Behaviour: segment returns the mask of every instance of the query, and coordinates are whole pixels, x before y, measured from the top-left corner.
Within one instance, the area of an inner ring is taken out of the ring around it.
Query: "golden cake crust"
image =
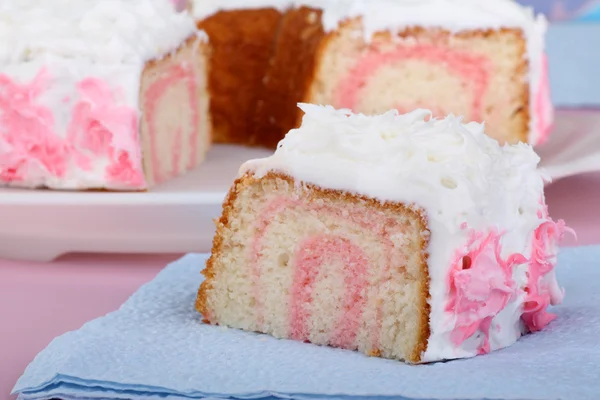
[[[209,308],[207,299],[213,287],[212,281],[219,272],[215,266],[215,261],[221,257],[226,250],[226,244],[223,239],[231,221],[236,218],[235,202],[239,194],[258,181],[271,180],[283,180],[293,185],[296,181],[291,177],[282,173],[270,172],[258,180],[251,174],[246,174],[236,180],[229,191],[223,204],[223,209],[221,217],[215,221],[216,225],[216,233],[214,237],[211,254],[202,273],[205,278],[199,289],[195,304],[196,310],[202,314],[206,323],[217,323],[210,318],[211,312]],[[400,213],[412,213],[420,223],[419,231],[428,233],[426,216],[420,211],[401,203],[384,202],[364,196],[356,195],[343,191],[323,188],[310,184],[304,184],[311,198],[331,201],[335,199],[350,203],[361,203],[373,208],[383,210],[390,210]],[[420,327],[417,343],[410,356],[406,361],[413,363],[418,363],[426,349],[430,333],[429,277],[427,260],[428,256],[427,250],[429,234],[421,235],[421,262],[420,266],[423,278],[420,293]],[[376,350],[368,355],[375,356],[380,356],[380,352]]]

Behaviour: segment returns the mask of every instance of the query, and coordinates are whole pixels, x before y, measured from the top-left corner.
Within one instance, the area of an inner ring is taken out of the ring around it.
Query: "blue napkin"
[[[86,324],[80,330],[58,337],[34,359],[13,389],[23,399],[135,399],[231,398],[250,399],[266,398],[331,399],[395,398],[404,399],[566,399],[573,400],[599,398],[600,387],[600,247],[565,249],[560,255],[558,275],[567,292],[566,302],[554,310],[560,317],[545,331],[525,337],[509,348],[472,359],[418,366],[409,366],[399,362],[367,357],[358,353],[317,346],[203,324],[193,305],[206,257],[202,255],[188,255],[167,267],[151,282],[140,289],[117,311]]]

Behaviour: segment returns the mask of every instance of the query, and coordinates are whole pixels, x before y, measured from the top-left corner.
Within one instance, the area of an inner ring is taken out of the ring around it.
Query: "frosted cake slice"
[[[395,111],[375,116],[357,115],[327,106],[301,105],[305,114],[301,128],[290,131],[271,157],[245,163],[225,200],[211,255],[203,274],[206,278],[199,290],[196,307],[208,323],[270,334],[274,336],[359,351],[371,355],[417,363],[476,356],[511,345],[523,334],[542,329],[555,317],[547,312],[548,305],[560,303],[563,295],[554,275],[558,242],[565,229],[563,221],[555,223],[547,214],[544,198],[544,178],[537,169],[539,159],[530,146],[523,144],[502,146],[485,134],[483,125],[475,123],[463,124],[460,118],[431,119],[431,113],[421,109],[401,116]]]

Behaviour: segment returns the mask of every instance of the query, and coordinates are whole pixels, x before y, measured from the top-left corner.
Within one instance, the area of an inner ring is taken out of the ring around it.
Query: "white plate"
[[[0,257],[37,261],[50,261],[63,254],[75,252],[152,253],[172,253],[205,252],[210,250],[214,228],[213,219],[220,214],[222,201],[242,162],[252,158],[263,157],[273,152],[262,149],[253,149],[236,146],[215,145],[203,165],[183,176],[145,193],[77,192],[18,190],[0,188]]]
[[[38,261],[49,261],[63,254],[74,252],[172,253],[205,252],[210,250],[214,229],[213,219],[219,216],[223,199],[241,163],[249,159],[269,155],[271,151],[233,146],[216,145],[210,152],[206,163],[184,176],[158,187],[150,192],[142,193],[71,192],[0,189],[0,257]],[[600,170],[600,112],[578,111],[560,111],[557,117],[557,123],[550,142],[538,149],[543,158],[542,164],[554,179],[585,172]]]

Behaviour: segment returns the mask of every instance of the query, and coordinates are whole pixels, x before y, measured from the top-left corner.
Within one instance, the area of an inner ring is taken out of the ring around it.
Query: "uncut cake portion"
[[[209,46],[206,36],[197,30],[194,20],[186,13],[178,13],[168,1],[144,0],[20,0],[1,3],[0,8],[0,186],[80,190],[91,189],[126,190],[143,190],[182,173],[202,162],[209,146],[211,128],[207,88],[207,61]]]
[[[544,200],[544,176],[536,169],[539,159],[529,144],[500,145],[484,133],[484,126],[476,123],[463,124],[460,118],[431,119],[431,113],[421,109],[401,116],[395,110],[378,116],[353,115],[350,111],[305,104],[300,107],[305,113],[301,128],[290,131],[271,157],[247,162],[229,192],[217,228],[212,253],[203,272],[206,278],[199,290],[196,307],[208,323],[267,333],[279,338],[288,338],[360,351],[370,355],[417,363],[474,356],[512,345],[523,333],[541,330],[554,318],[546,308],[562,301],[563,293],[554,276],[558,242],[565,230],[564,221],[554,222],[548,215]]]

